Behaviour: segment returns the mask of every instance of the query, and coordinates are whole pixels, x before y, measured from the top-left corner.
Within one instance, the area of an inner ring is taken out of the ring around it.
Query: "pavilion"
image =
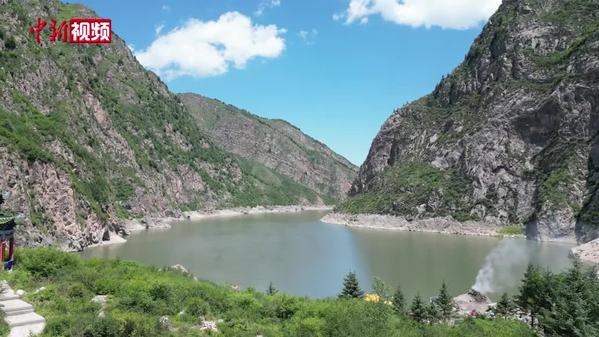
[[[0,210],[0,256],[2,263],[1,269],[6,270],[11,270],[14,263],[15,241],[14,232],[17,225],[21,222],[22,218]],[[2,205],[4,201],[8,196],[7,192],[0,195],[0,205]]]

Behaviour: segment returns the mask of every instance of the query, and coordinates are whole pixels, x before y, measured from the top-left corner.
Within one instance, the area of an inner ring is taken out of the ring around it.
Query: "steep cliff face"
[[[28,223],[20,229],[21,244],[57,244],[66,249],[80,249],[105,237],[108,231],[118,231],[123,218],[151,215],[160,216],[176,215],[182,210],[220,207],[278,204],[319,204],[323,202],[321,195],[282,176],[257,165],[248,166],[237,158],[214,146],[197,126],[194,119],[179,99],[152,73],[144,70],[121,39],[114,35],[110,45],[79,45],[48,42],[49,28],[42,34],[42,44],[38,45],[27,29],[39,16],[45,20],[96,16],[81,5],[66,5],[56,1],[14,1],[0,0],[0,190],[12,191],[12,196],[5,205],[13,211],[24,212]]]
[[[214,144],[245,159],[257,162],[287,177],[324,195],[329,195],[338,199],[344,198],[357,174],[357,168],[347,160],[332,151],[325,145],[310,137],[294,126],[284,121],[262,118],[227,104],[195,94],[181,94],[179,97],[196,119],[198,125]]]
[[[373,142],[368,156],[352,186],[350,199],[340,207],[340,211],[384,213],[420,218],[439,216],[451,216],[459,220],[482,220],[493,226],[524,222],[529,237],[539,239],[573,238],[576,232],[583,241],[592,238],[595,226],[599,225],[599,195],[597,191],[599,170],[599,0],[505,0],[475,41],[462,64],[440,82],[432,93],[395,111],[384,124]]]

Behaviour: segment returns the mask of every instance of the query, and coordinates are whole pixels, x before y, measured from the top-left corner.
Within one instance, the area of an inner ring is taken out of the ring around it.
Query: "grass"
[[[511,224],[513,225],[509,225],[501,227],[497,232],[499,235],[514,236],[523,235],[525,228],[523,224]]]
[[[378,213],[396,215],[419,216],[417,207],[425,205],[425,214],[439,216],[451,215],[458,221],[470,220],[469,207],[465,199],[471,194],[472,187],[470,179],[455,170],[443,170],[427,165],[415,162],[407,162],[387,168],[380,179],[376,181],[368,192],[351,197],[337,207],[337,211],[348,213]],[[434,209],[428,209],[433,200],[438,200]]]
[[[26,290],[25,299],[35,305],[35,310],[46,318],[47,326],[42,336],[110,337],[115,336],[220,336],[253,337],[260,335],[271,337],[297,336],[358,337],[422,337],[426,336],[449,337],[534,337],[533,333],[521,323],[502,319],[492,320],[468,319],[453,326],[438,324],[419,324],[402,315],[395,314],[389,305],[356,299],[307,299],[283,294],[267,295],[251,289],[240,291],[193,278],[167,268],[160,269],[126,261],[93,259],[83,261],[76,255],[48,248],[17,249],[15,270],[11,273],[2,273],[1,277],[6,278],[13,287]],[[202,332],[197,328],[203,319],[223,321],[218,326],[219,332],[210,334]],[[97,294],[108,295],[108,300],[103,317],[98,316],[101,306],[91,300]],[[169,317],[170,329],[158,323],[162,316]]]

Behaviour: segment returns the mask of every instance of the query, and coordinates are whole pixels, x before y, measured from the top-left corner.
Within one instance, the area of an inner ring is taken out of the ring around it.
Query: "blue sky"
[[[134,51],[142,64],[158,73],[173,92],[193,92],[219,99],[264,117],[285,119],[358,165],[365,159],[372,140],[385,120],[395,108],[430,92],[441,77],[460,63],[485,20],[496,8],[500,0],[293,0],[118,1],[113,0],[78,0],[94,10],[99,16],[113,19],[113,29]]]

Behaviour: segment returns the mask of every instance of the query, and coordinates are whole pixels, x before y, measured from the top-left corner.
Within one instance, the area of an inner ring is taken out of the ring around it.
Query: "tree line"
[[[479,318],[517,320],[527,323],[532,330],[543,336],[578,337],[599,336],[599,281],[596,269],[584,267],[578,260],[569,270],[559,273],[555,273],[530,264],[523,276],[517,294],[513,296],[504,293],[495,305],[491,307],[487,313],[479,314]],[[426,303],[418,293],[413,299],[409,307],[400,286],[392,292],[380,279],[375,278],[372,289],[375,295],[375,302],[391,305],[395,313],[421,324],[447,323],[459,317],[452,297],[449,293],[445,282],[442,282],[438,295]],[[342,290],[338,297],[342,299],[355,299],[368,297],[361,288],[355,273],[351,272],[344,277]]]

